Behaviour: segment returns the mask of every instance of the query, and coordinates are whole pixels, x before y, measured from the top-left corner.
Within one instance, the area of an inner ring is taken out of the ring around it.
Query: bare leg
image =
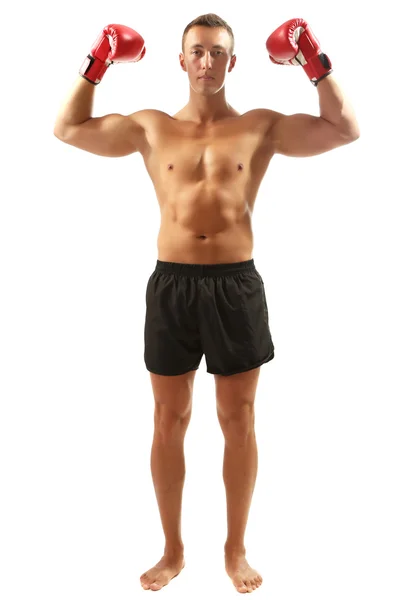
[[[246,438],[239,442],[230,442],[226,440],[224,456],[223,474],[226,491],[227,505],[228,537],[225,546],[225,565],[228,573],[238,591],[245,593],[252,591],[261,585],[262,579],[258,572],[250,567],[245,557],[246,552],[244,544],[245,531],[257,474],[258,457],[256,440],[254,431],[250,431]]]
[[[169,554],[174,554],[178,551],[183,552],[184,546],[181,535],[181,520],[182,498],[185,475],[184,442],[183,437],[182,424],[180,424],[180,431],[175,440],[164,440],[161,434],[155,430],[151,454],[151,463],[152,477],[156,495],[163,529],[165,537],[165,544],[164,553]]]
[[[262,584],[262,576],[250,567],[245,557],[246,553],[244,539],[251,503],[256,481],[258,465],[258,455],[254,424],[255,418],[254,403],[259,374],[259,368],[243,373],[226,377],[216,376],[217,412],[219,420],[225,439],[225,445],[223,469],[223,475],[226,492],[227,506],[227,522],[228,532],[225,547],[225,562],[226,570],[237,590],[242,593],[251,592]]]
[[[165,377],[151,374],[155,402],[154,435],[151,453],[151,471],[165,539],[164,555],[155,566],[140,577],[141,584],[144,589],[158,590],[167,585],[172,578],[176,577],[185,565],[184,556],[184,546],[181,535],[181,518],[182,498],[185,475],[184,438],[190,421],[193,383],[195,371],[183,376]]]

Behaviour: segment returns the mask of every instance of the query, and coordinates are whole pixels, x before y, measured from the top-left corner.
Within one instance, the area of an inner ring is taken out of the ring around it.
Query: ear
[[[236,63],[236,55],[234,55],[231,57],[230,64],[228,71],[229,72],[233,69]]]
[[[186,65],[185,66],[185,61],[183,53],[179,53],[179,60],[181,67],[183,71],[187,72]]]

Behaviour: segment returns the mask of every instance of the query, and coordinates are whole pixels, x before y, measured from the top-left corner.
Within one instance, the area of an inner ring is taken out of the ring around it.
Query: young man
[[[62,141],[87,151],[104,156],[123,156],[140,151],[155,189],[161,212],[157,264],[146,289],[145,363],[150,375],[155,401],[155,427],[151,458],[151,468],[165,539],[164,557],[140,578],[143,589],[159,590],[184,568],[184,547],[181,535],[181,502],[185,476],[184,437],[190,420],[194,377],[204,352],[208,371],[214,374],[218,417],[225,439],[223,474],[226,489],[228,534],[225,546],[225,568],[239,593],[251,592],[262,584],[262,577],[249,566],[245,556],[244,537],[257,471],[257,448],[254,430],[254,404],[260,367],[274,357],[263,281],[254,264],[251,218],[258,189],[274,152],[289,156],[312,156],[354,141],[359,135],[357,122],[351,108],[331,74],[331,63],[305,21],[296,18],[286,22],[268,38],[267,47],[271,60],[279,64],[300,64],[319,93],[320,117],[303,114],[287,116],[268,109],[251,110],[242,115],[227,102],[225,95],[225,77],[235,67],[234,38],[230,26],[216,15],[203,15],[189,24],[184,31],[179,65],[188,75],[190,87],[189,102],[173,117],[159,110],[142,110],[127,116],[115,114],[95,118],[91,117],[94,90],[111,62],[138,61],[145,56],[144,40],[138,33],[123,25],[110,25],[103,30],[81,68],[79,79],[57,118],[54,133]]]

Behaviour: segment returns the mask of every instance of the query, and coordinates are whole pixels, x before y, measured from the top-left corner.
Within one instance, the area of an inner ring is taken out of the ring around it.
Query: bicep
[[[114,113],[100,117],[91,118],[83,123],[78,125],[69,126],[64,133],[61,139],[66,143],[97,155],[109,157],[119,157],[128,155],[137,151],[140,143],[140,139],[143,133],[143,127],[131,116],[126,116]]]
[[[293,157],[305,157],[314,156],[328,151],[348,143],[351,140],[341,130],[331,123],[321,117],[314,116],[307,114],[302,114],[284,115],[280,113],[275,113],[275,119],[273,124],[270,129],[269,134],[273,147],[275,153]]]

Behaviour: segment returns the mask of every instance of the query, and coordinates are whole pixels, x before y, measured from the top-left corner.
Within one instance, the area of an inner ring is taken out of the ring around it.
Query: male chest
[[[262,140],[259,132],[249,129],[219,126],[205,131],[201,131],[190,128],[177,130],[162,131],[153,136],[151,148],[146,164],[150,174],[171,177],[185,174],[189,177],[202,178],[210,178],[217,177],[221,180],[237,174],[249,174],[256,155],[262,145]]]

